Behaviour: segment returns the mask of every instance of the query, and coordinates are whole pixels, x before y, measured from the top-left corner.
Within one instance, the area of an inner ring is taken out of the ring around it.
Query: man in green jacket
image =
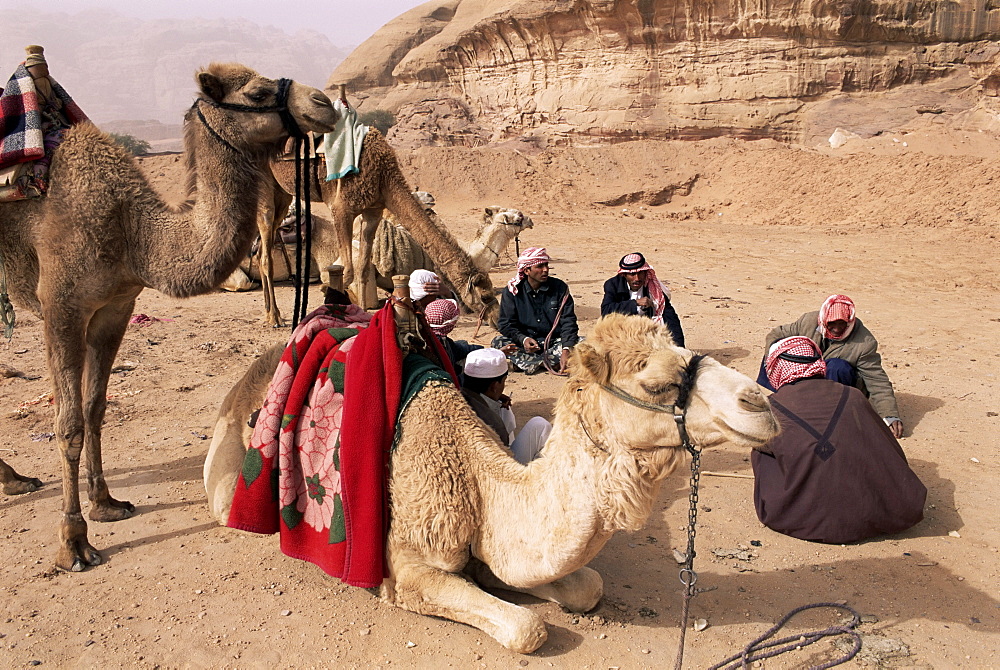
[[[826,378],[857,387],[867,394],[872,407],[881,416],[896,438],[903,437],[903,425],[900,419],[892,384],[882,366],[877,340],[856,316],[854,302],[846,295],[832,295],[826,299],[819,311],[806,313],[795,322],[775,328],[768,334],[765,345],[768,350],[779,340],[789,337],[800,336],[808,337],[819,346],[826,364]],[[772,391],[763,366],[757,382]]]

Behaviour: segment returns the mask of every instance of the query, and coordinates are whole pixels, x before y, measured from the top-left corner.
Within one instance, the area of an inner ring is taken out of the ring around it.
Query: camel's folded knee
[[[542,585],[530,591],[533,595],[559,604],[572,612],[581,613],[587,612],[595,608],[603,596],[603,579],[597,571],[587,567],[583,567],[567,575],[548,584]]]

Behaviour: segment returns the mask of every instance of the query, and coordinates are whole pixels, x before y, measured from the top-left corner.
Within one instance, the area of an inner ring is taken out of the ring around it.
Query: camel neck
[[[146,273],[151,286],[171,296],[190,296],[212,290],[228,277],[246,254],[257,230],[256,217],[259,198],[259,188],[266,162],[263,156],[253,156],[249,151],[236,149],[241,144],[229,140],[222,142],[212,135],[217,133],[195,119],[191,119],[185,137],[186,151],[194,153],[193,168],[196,172],[196,200],[192,211],[186,215],[167,215],[152,237],[151,243],[159,246],[160,252],[150,250],[150,262]]]

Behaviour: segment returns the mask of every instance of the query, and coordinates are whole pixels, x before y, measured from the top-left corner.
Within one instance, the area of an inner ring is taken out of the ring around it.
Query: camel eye
[[[258,103],[263,102],[268,96],[270,92],[258,90],[251,93],[247,93],[247,98],[253,102]]]
[[[651,386],[643,385],[644,390],[651,395],[656,396],[664,395],[674,389],[679,388],[679,384],[674,383],[658,386]]]

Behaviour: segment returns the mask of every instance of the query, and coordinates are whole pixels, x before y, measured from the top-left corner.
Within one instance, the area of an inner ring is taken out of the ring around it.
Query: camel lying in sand
[[[50,163],[51,186],[46,197],[0,204],[0,250],[4,255],[12,300],[43,318],[48,367],[53,380],[56,411],[54,432],[62,459],[63,509],[56,566],[75,572],[102,562],[100,554],[90,543],[78,493],[80,457],[86,453],[91,520],[112,521],[130,517],[135,506],[111,497],[103,472],[101,434],[109,375],[139,293],[147,286],[177,298],[213,291],[247,253],[257,231],[256,218],[260,186],[269,163],[292,131],[282,115],[300,129],[326,132],[333,128],[338,114],[322,91],[286,80],[269,79],[239,64],[214,64],[197,74],[198,94],[184,121],[188,193],[198,200],[176,212],[163,203],[128,153],[93,125],[84,122],[67,130]]]
[[[685,457],[674,412],[683,411],[690,440],[703,449],[727,442],[741,449],[760,447],[779,430],[761,389],[747,377],[674,345],[668,330],[644,318],[613,314],[599,321],[590,336],[573,350],[567,381],[556,405],[553,430],[539,457],[524,467],[474,413],[457,389],[450,386],[426,387],[412,400],[399,420],[398,444],[392,455],[389,485],[393,513],[385,551],[389,574],[381,588],[381,598],[402,608],[477,626],[514,652],[529,653],[546,641],[546,627],[537,613],[490,595],[480,586],[525,592],[582,613],[595,607],[603,593],[602,577],[587,566],[615,531],[641,529],[650,514],[662,481]],[[227,521],[235,484],[250,433],[246,418],[260,406],[282,351],[278,346],[259,358],[223,401],[205,468],[205,480],[212,514],[223,523]]]

